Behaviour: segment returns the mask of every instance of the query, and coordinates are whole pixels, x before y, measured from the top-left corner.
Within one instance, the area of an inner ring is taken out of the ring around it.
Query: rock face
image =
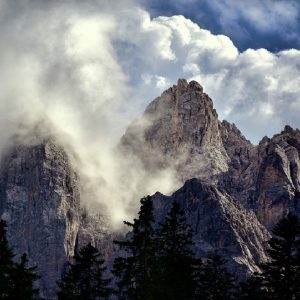
[[[165,91],[148,106],[143,116],[129,127],[121,141],[121,148],[126,153],[131,153],[149,169],[154,168],[172,168],[183,184],[187,180],[194,177],[199,179],[197,192],[187,192],[182,194],[182,190],[188,190],[186,185],[170,198],[163,196],[159,197],[160,206],[171,205],[162,203],[180,199],[182,206],[187,209],[186,214],[192,225],[196,226],[198,220],[205,220],[215,213],[218,217],[204,222],[201,227],[205,232],[215,222],[216,226],[207,234],[200,234],[198,245],[208,245],[214,251],[222,249],[233,259],[240,262],[250,270],[255,269],[254,265],[265,257],[263,242],[267,237],[266,232],[271,229],[278,220],[290,211],[300,214],[300,173],[299,169],[300,131],[295,130],[288,126],[280,133],[271,138],[264,137],[258,145],[254,145],[244,137],[234,124],[224,121],[219,121],[211,99],[204,93],[202,87],[195,81],[188,82],[181,78],[177,84]],[[220,235],[223,227],[218,225],[218,220],[227,220],[227,234]],[[220,247],[225,240],[229,240],[237,248],[232,251],[230,246]],[[209,203],[218,207],[217,211],[207,209]],[[210,190],[209,195],[210,202],[205,199],[209,196],[204,196],[203,190]],[[242,227],[245,232],[239,232]],[[198,213],[202,217],[195,217]],[[216,239],[213,243],[210,239]],[[252,224],[250,228],[247,224]]]
[[[228,158],[222,142],[222,138],[219,128],[218,116],[213,106],[212,100],[203,92],[203,88],[197,82],[193,81],[189,83],[184,79],[180,79],[177,84],[164,92],[148,106],[142,118],[133,123],[128,129],[121,142],[122,146],[125,152],[128,148],[133,152],[142,160],[146,168],[165,168],[171,166],[176,169],[179,177],[183,182],[189,178],[195,177],[205,179],[214,180],[216,175],[226,171],[228,168]]]
[[[0,216],[8,222],[8,235],[9,241],[15,253],[27,253],[31,264],[39,266],[38,271],[42,277],[40,285],[44,297],[51,298],[55,296],[56,282],[60,277],[63,264],[66,262],[67,258],[74,255],[75,242],[80,222],[80,200],[76,174],[70,165],[68,155],[54,140],[48,139],[37,145],[13,147],[3,159],[1,166],[0,189]]]
[[[46,299],[55,299],[57,287],[56,281],[59,280],[64,269],[64,264],[73,257],[75,252],[88,243],[90,243],[103,251],[105,258],[110,257],[112,250],[112,235],[108,233],[104,220],[99,214],[91,215],[81,205],[79,179],[72,165],[67,152],[54,138],[48,138],[41,140],[39,139],[30,145],[23,145],[19,143],[9,149],[3,157],[0,166],[0,217],[6,220],[8,224],[8,238],[10,246],[17,255],[17,259],[20,254],[27,253],[30,265],[37,265],[40,278],[39,285],[42,296]]]
[[[148,106],[143,116],[129,127],[121,140],[118,150],[132,158],[148,172],[155,174],[155,170],[170,169],[183,186],[171,196],[165,196],[159,193],[153,195],[156,219],[160,219],[167,213],[174,201],[178,201],[184,210],[188,221],[195,231],[195,250],[198,255],[205,256],[217,253],[227,258],[233,271],[242,277],[258,269],[257,264],[266,259],[265,250],[265,241],[270,237],[270,230],[276,222],[290,210],[300,216],[300,130],[286,126],[282,132],[270,138],[264,137],[258,145],[254,145],[244,137],[234,124],[219,120],[212,101],[197,82],[180,79],[178,83],[164,92]],[[37,264],[42,278],[40,285],[44,298],[55,298],[56,281],[60,276],[64,264],[80,247],[89,242],[102,249],[110,265],[115,251],[113,244],[114,234],[109,234],[100,215],[91,215],[80,207],[79,179],[71,165],[68,153],[52,137],[34,144],[13,146],[2,158],[0,166],[0,217],[6,219],[9,225],[8,238],[13,249],[17,254],[28,253],[31,264]]]
[[[247,273],[257,271],[257,263],[264,261],[266,257],[264,252],[265,242],[269,238],[269,234],[265,227],[259,222],[254,212],[248,211],[232,199],[228,194],[220,192],[216,187],[204,183],[197,179],[192,179],[187,181],[182,188],[177,191],[171,196],[167,197],[157,193],[152,197],[157,216],[163,217],[170,209],[173,201],[178,202],[185,211],[186,217],[194,232],[195,253],[201,257],[207,257],[217,254],[221,255],[229,261],[229,266],[236,275],[240,278],[244,278]]]
[[[299,158],[300,146],[300,132],[298,129],[294,130],[287,125],[280,134],[274,135],[271,139],[265,138],[261,141],[258,147],[258,152],[260,155],[261,163],[259,166],[256,184],[256,193],[253,200],[253,206],[261,222],[270,228],[277,222],[279,218],[291,211],[300,215],[300,192],[299,188],[300,176],[300,162]]]

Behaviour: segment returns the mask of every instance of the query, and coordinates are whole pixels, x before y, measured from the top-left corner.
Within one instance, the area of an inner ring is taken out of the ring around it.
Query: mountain
[[[291,211],[299,214],[299,184],[300,176],[299,169],[300,131],[287,126],[282,132],[271,138],[264,137],[258,145],[254,145],[244,137],[235,125],[225,121],[220,121],[209,96],[203,92],[201,85],[194,81],[188,82],[184,79],[179,79],[177,83],[148,105],[142,117],[132,123],[121,140],[121,148],[123,152],[134,156],[149,170],[160,168],[171,168],[184,186],[170,197],[159,195],[161,214],[166,214],[171,202],[179,199],[185,209],[187,218],[197,234],[195,242],[201,254],[205,254],[204,248],[211,249],[206,253],[220,252],[231,260],[233,269],[246,269],[253,271],[258,263],[265,259],[264,243],[269,237],[269,232],[277,221]],[[217,220],[223,220],[227,225],[220,225]],[[198,227],[199,219],[203,222]]]
[[[299,213],[299,187],[300,173],[299,169],[300,131],[287,125],[280,134],[276,134],[272,138],[264,137],[258,145],[254,145],[244,137],[235,125],[225,121],[220,121],[209,96],[203,92],[201,85],[194,81],[188,82],[184,79],[179,79],[177,84],[168,89],[159,97],[149,104],[142,117],[131,124],[122,138],[121,147],[125,153],[132,153],[147,169],[171,167],[183,184],[188,179],[195,178],[209,183],[221,191],[225,191],[235,202],[241,204],[244,208],[255,212],[260,222],[270,230],[276,222],[289,211]]]
[[[269,238],[269,234],[265,227],[259,222],[254,212],[247,210],[241,205],[233,200],[229,195],[220,191],[212,185],[202,182],[198,179],[194,178],[186,181],[183,187],[170,196],[165,196],[159,193],[153,195],[154,206],[156,215],[160,218],[166,214],[170,209],[173,201],[177,201],[184,210],[188,221],[192,228],[194,233],[195,253],[201,257],[208,257],[218,254],[223,256],[229,262],[228,267],[241,279],[253,272],[258,271],[257,263],[265,260],[265,241]]]
[[[289,211],[300,215],[300,173],[299,169],[300,131],[286,126],[282,132],[270,138],[264,137],[258,145],[254,145],[244,137],[235,125],[225,121],[220,121],[212,101],[198,82],[179,79],[177,83],[148,105],[143,115],[129,126],[120,141],[117,151],[126,162],[127,157],[132,158],[150,174],[154,174],[158,170],[170,169],[182,186],[171,195],[166,196],[158,192],[152,196],[156,219],[160,220],[169,210],[173,201],[178,201],[184,210],[187,218],[195,233],[195,252],[203,257],[217,253],[226,257],[232,270],[241,277],[258,269],[257,264],[266,259],[265,242],[270,236],[270,230],[277,221]],[[105,221],[99,213],[92,213],[84,208],[80,188],[80,178],[72,162],[72,153],[61,145],[54,137],[45,137],[29,142],[16,142],[6,149],[0,163],[0,217],[6,219],[9,225],[8,232],[9,242],[17,254],[28,253],[31,264],[37,264],[42,278],[40,285],[44,297],[50,299],[55,297],[56,281],[60,276],[65,264],[83,244],[90,242],[103,250],[107,259],[114,256],[113,237],[103,225]]]
[[[65,149],[54,138],[47,138],[42,140],[36,139],[31,143],[24,145],[18,144],[8,148],[2,159],[0,171],[0,216],[9,223],[8,232],[8,238],[11,246],[18,255],[27,252],[31,265],[38,265],[38,271],[41,276],[40,287],[43,296],[48,299],[53,299],[56,295],[56,281],[60,278],[63,267],[67,260],[73,256],[77,246],[91,241],[95,244],[99,243],[100,236],[104,236],[103,231],[93,216],[87,217],[80,204],[80,192],[77,174],[71,164],[69,156]]]

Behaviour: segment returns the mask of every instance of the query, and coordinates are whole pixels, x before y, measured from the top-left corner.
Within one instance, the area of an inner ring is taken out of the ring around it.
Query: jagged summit
[[[174,170],[182,184],[187,180],[194,177],[209,182],[227,193],[245,207],[256,212],[261,222],[270,229],[278,220],[289,211],[300,211],[300,204],[298,204],[300,181],[300,162],[299,158],[300,144],[300,130],[285,126],[284,130],[270,138],[264,137],[258,145],[254,145],[245,137],[235,125],[225,120],[219,122],[217,113],[213,107],[213,101],[203,90],[200,84],[194,81],[188,82],[184,79],[179,79],[177,83],[165,91],[157,98],[148,105],[143,116],[128,128],[121,142],[121,147],[132,153],[149,169],[170,168]]]
[[[147,168],[168,167],[173,166],[178,170],[178,174],[182,181],[191,177],[210,178],[228,169],[228,157],[224,148],[220,128],[220,124],[216,111],[213,107],[213,103],[209,96],[203,92],[203,88],[195,81],[188,82],[184,79],[179,79],[177,84],[166,90],[147,107],[143,116],[129,127],[122,139],[122,146],[128,149],[140,149],[137,154],[144,163]],[[198,172],[200,163],[203,166],[200,173]]]
[[[150,103],[141,117],[130,125],[121,140],[118,149],[120,157],[126,162],[123,167],[129,181],[131,179],[129,169],[132,162],[144,168],[145,175],[155,177],[157,170],[166,170],[180,181],[182,186],[169,197],[158,192],[152,196],[155,209],[155,215],[158,220],[166,214],[174,201],[178,201],[184,210],[187,219],[196,233],[195,240],[195,249],[198,255],[209,255],[217,253],[226,257],[230,262],[230,267],[241,277],[250,272],[258,270],[257,264],[266,258],[264,241],[269,237],[270,230],[276,222],[290,211],[300,215],[300,130],[286,126],[282,132],[270,138],[264,137],[258,145],[253,145],[234,124],[219,120],[211,98],[204,92],[202,86],[194,81],[188,82],[184,79],[179,79],[177,84],[164,91],[160,96]],[[107,258],[114,257],[113,251],[112,236],[105,234],[102,227],[101,215],[92,216],[82,210],[80,199],[79,177],[77,177],[68,148],[61,146],[59,140],[51,138],[37,139],[34,131],[32,139],[29,134],[24,144],[21,139],[15,139],[15,145],[8,149],[0,164],[0,216],[9,221],[8,237],[16,253],[28,252],[30,262],[39,264],[39,271],[44,277],[40,283],[45,297],[53,298],[55,294],[56,282],[60,275],[64,264],[80,246],[90,241],[104,249]],[[116,188],[122,183],[116,181]]]

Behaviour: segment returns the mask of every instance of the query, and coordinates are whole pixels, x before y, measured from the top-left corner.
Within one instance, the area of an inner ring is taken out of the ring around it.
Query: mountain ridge
[[[188,82],[184,79],[179,79],[177,85],[173,85],[148,105],[143,115],[129,126],[121,139],[116,151],[125,162],[129,156],[147,171],[150,176],[156,176],[156,170],[170,169],[182,185],[172,195],[166,196],[161,193],[156,193],[152,196],[157,220],[165,215],[173,201],[178,201],[184,209],[187,220],[196,233],[195,240],[195,251],[199,255],[221,254],[228,259],[230,268],[242,277],[250,273],[258,270],[258,264],[266,259],[265,242],[270,236],[270,230],[277,221],[289,212],[293,212],[300,216],[300,131],[287,126],[279,133],[270,138],[264,136],[258,145],[253,145],[234,124],[219,120],[211,98],[205,94],[201,85],[194,81]],[[55,294],[56,284],[65,264],[82,245],[90,242],[104,250],[106,259],[110,260],[116,250],[112,242],[113,238],[106,230],[101,215],[93,215],[83,209],[80,188],[80,178],[70,158],[71,154],[54,138],[47,138],[30,145],[19,143],[8,149],[0,165],[0,216],[9,222],[8,236],[11,244],[18,254],[27,251],[31,263],[39,265],[39,270],[44,277],[40,283],[43,294],[46,298],[53,298]],[[47,253],[51,251],[46,260],[36,257],[34,253]],[[130,180],[129,172],[124,180]]]

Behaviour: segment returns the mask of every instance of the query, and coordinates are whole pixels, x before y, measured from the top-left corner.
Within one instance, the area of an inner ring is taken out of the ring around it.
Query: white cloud
[[[294,116],[300,112],[300,78],[299,59],[300,51],[295,49],[287,50],[275,54],[263,49],[254,50],[250,49],[240,53],[228,37],[220,35],[213,35],[209,31],[202,29],[196,24],[182,16],[174,16],[172,17],[160,17],[150,20],[153,24],[152,26],[161,34],[165,31],[165,35],[156,35],[153,31],[150,35],[138,25],[134,26],[137,30],[123,32],[120,38],[135,44],[129,57],[120,55],[120,62],[126,60],[126,66],[130,74],[130,66],[134,65],[138,56],[138,69],[141,74],[147,74],[149,79],[152,76],[161,76],[168,82],[176,82],[177,78],[183,77],[196,79],[204,86],[205,90],[213,99],[220,117],[236,123],[249,138],[256,142],[266,134],[271,135],[281,130],[286,123],[296,127],[300,125]],[[137,94],[151,95],[150,99],[156,97],[158,92],[154,83],[148,88],[149,82],[145,84],[137,78],[135,90],[143,90]],[[173,53],[174,59],[170,60],[159,54],[164,52]],[[145,12],[141,12],[140,19],[146,18],[148,23],[150,18]],[[160,44],[160,37],[164,41],[164,45],[157,50],[156,45]],[[140,35],[144,38],[142,43],[135,42],[140,40]]]
[[[2,147],[14,133],[25,134],[38,122],[46,119],[52,123],[51,131],[57,132],[70,143],[82,162],[80,170],[85,178],[85,199],[93,198],[105,205],[115,221],[125,218],[127,209],[143,195],[158,190],[165,192],[172,190],[174,186],[172,175],[168,170],[153,177],[140,166],[128,161],[127,170],[119,169],[125,166],[114,155],[112,150],[129,121],[142,112],[143,108],[164,89],[182,77],[197,79],[214,100],[220,116],[236,123],[246,135],[256,141],[265,134],[274,134],[286,123],[299,127],[300,99],[300,51],[293,49],[274,54],[263,49],[246,51],[241,54],[227,36],[214,35],[182,16],[150,18],[148,13],[131,1],[65,1],[57,2],[28,0],[25,5],[9,0],[0,9],[0,35],[2,41],[0,63],[1,74],[0,83],[0,127],[7,129],[1,133]],[[131,177],[130,185],[122,186],[122,176]]]

